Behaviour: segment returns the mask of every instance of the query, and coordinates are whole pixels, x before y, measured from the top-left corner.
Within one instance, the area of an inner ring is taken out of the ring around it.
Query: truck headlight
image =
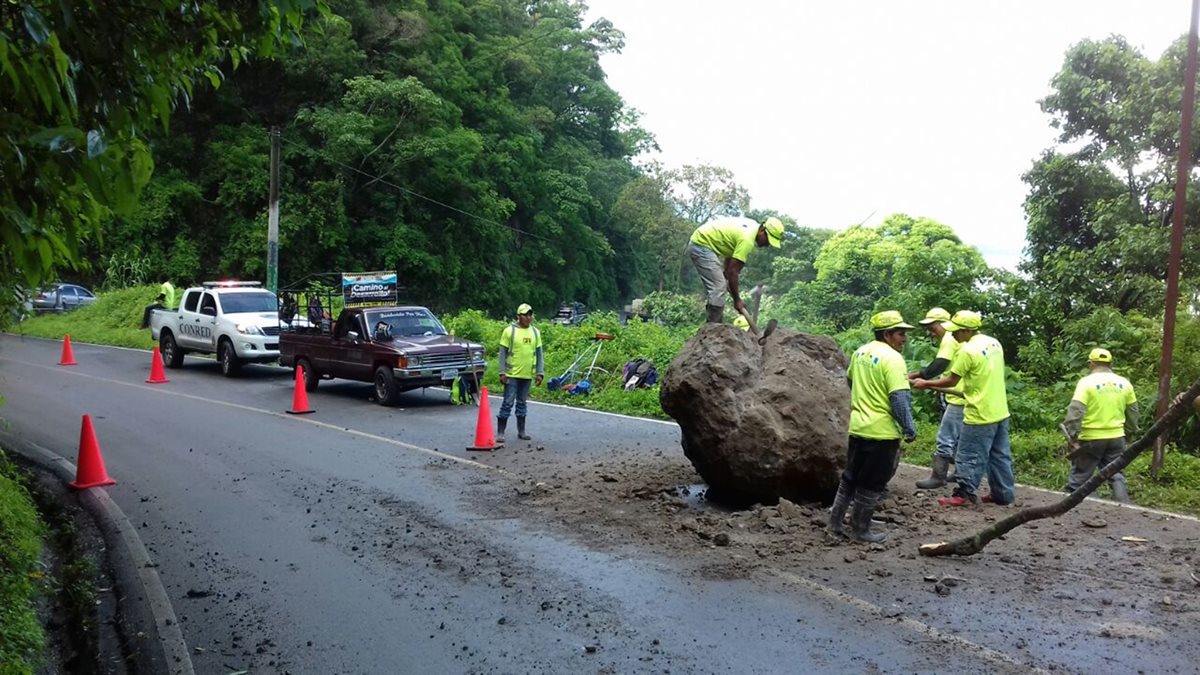
[[[423,358],[418,356],[416,357],[408,357],[407,361],[409,366],[414,368],[419,367],[423,364]]]
[[[485,361],[485,354],[484,350],[471,350],[470,354],[472,362],[481,362]]]
[[[247,335],[264,335],[263,331],[256,325],[238,324],[234,327],[239,333]]]

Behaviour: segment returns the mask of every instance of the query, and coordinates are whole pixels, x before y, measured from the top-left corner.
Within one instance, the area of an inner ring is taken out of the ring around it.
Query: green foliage
[[[149,330],[139,328],[145,306],[154,302],[159,292],[158,285],[145,285],[110,292],[100,293],[95,303],[70,312],[44,314],[23,321],[12,329],[18,334],[54,339],[60,339],[66,334],[70,334],[73,341],[148,349],[154,345]]]
[[[150,280],[150,259],[142,253],[139,247],[135,246],[130,249],[115,251],[104,261],[105,277],[105,289],[118,289],[147,284]]]
[[[119,6],[94,0],[70,2],[42,1],[0,4],[0,81],[4,81],[0,130],[0,205],[0,286],[10,288],[19,281],[33,286],[49,278],[58,265],[86,267],[83,243],[98,234],[110,213],[131,213],[154,165],[145,135],[154,125],[166,129],[177,104],[189,105],[197,93],[195,83],[206,81],[217,87],[224,75],[218,68],[228,60],[234,68],[251,57],[270,57],[284,45],[297,43],[307,12],[322,5],[319,0],[272,0],[264,3],[210,2]]]
[[[12,464],[0,452],[0,674],[34,673],[40,663],[45,644],[45,638],[37,614],[36,603],[41,591],[38,581],[42,576],[40,557],[45,530],[30,496],[21,483]]]
[[[703,300],[694,295],[684,295],[667,291],[657,291],[646,296],[643,301],[642,310],[653,320],[669,327],[675,327],[696,326],[702,321],[704,314]]]

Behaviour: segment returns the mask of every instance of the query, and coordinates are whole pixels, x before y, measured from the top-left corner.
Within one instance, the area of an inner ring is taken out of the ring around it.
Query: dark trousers
[[[166,309],[161,303],[156,303],[146,306],[144,311],[141,328],[145,329],[149,327],[150,317],[154,309]]]
[[[881,493],[895,473],[900,450],[900,439],[869,439],[850,435],[849,440],[847,465],[841,476],[852,487]]]

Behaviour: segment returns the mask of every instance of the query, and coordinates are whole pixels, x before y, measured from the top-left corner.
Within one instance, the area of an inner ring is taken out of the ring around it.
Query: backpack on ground
[[[466,377],[459,375],[453,379],[451,386],[451,403],[456,405],[477,404],[478,386],[474,375]]]
[[[657,371],[653,361],[638,358],[630,361],[624,367],[622,373],[622,380],[625,390],[632,390],[638,388],[648,388],[657,383]]]

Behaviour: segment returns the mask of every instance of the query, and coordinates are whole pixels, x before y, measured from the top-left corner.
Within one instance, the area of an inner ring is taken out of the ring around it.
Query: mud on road
[[[911,487],[926,471],[903,466],[890,485],[891,494],[876,513],[890,537],[884,544],[864,545],[830,537],[825,530],[828,516],[821,504],[781,504],[734,511],[706,502],[701,480],[683,457],[615,456],[586,465],[571,466],[528,448],[515,448],[512,463],[525,477],[509,493],[482,506],[496,514],[535,520],[549,531],[597,550],[662,557],[685,576],[717,580],[744,580],[785,593],[815,593],[859,608],[866,629],[877,622],[904,623],[935,649],[972,643],[1008,657],[1001,665],[1084,672],[1115,668],[1128,672],[1192,672],[1200,653],[1200,587],[1192,575],[1200,568],[1200,522],[1089,500],[1061,518],[1024,525],[970,558],[921,558],[917,546],[967,535],[1023,507],[1055,501],[1054,494],[1022,488],[1013,507],[942,508],[935,500],[950,490],[924,492]]]

